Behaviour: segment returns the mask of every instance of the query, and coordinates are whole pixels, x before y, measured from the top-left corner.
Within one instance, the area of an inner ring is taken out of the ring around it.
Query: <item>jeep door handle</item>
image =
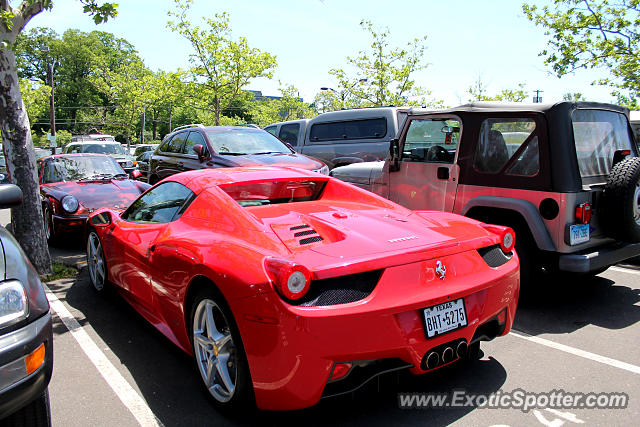
[[[438,167],[437,172],[437,178],[440,180],[448,180],[450,176],[448,167]]]

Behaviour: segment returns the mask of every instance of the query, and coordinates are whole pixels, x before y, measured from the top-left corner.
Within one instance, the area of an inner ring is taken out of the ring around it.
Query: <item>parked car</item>
[[[331,168],[342,166],[353,163],[382,160],[386,157],[389,147],[389,141],[396,136],[411,108],[391,107],[378,107],[335,111],[321,114],[310,120],[297,120],[278,123],[267,126],[265,130],[277,136],[282,140],[292,145],[296,151],[320,159]]]
[[[150,186],[146,183],[128,179],[128,175],[112,157],[100,154],[62,154],[41,158],[37,163],[44,217],[45,233],[49,242],[53,243],[64,233],[84,233],[87,216],[98,208],[107,207],[117,210],[123,210]],[[139,172],[135,171],[133,176],[139,176]]]
[[[479,353],[480,343],[508,333],[514,319],[519,289],[518,256],[513,252],[514,234],[510,228],[490,225],[449,213],[411,211],[373,194],[329,177],[300,169],[257,167],[191,171],[171,176],[155,185],[122,213],[103,208],[90,215],[87,257],[91,283],[97,292],[112,284],[142,315],[185,352],[192,354],[204,388],[215,406],[244,410],[252,395],[260,409],[285,410],[309,407],[324,397],[345,393],[384,372],[406,369],[417,375]]]
[[[40,278],[15,239],[5,228],[0,226],[0,425],[26,425],[49,426],[51,422],[48,392],[48,385],[51,378],[53,366],[53,345],[52,320],[47,299]],[[14,184],[2,184],[0,188],[0,210],[21,204],[23,192]]]
[[[630,114],[630,121],[634,136],[635,140],[639,150],[640,150],[640,111],[631,111]]]
[[[140,173],[138,179],[147,182],[148,180],[149,161],[153,152],[151,151],[145,151],[137,156],[136,158],[138,170]]]
[[[135,146],[135,149],[133,154],[134,158],[139,156],[143,153],[149,151],[155,151],[155,149],[160,145],[158,144],[139,144]]]
[[[516,249],[520,257],[523,281],[535,282],[545,273],[597,274],[614,264],[640,254],[640,188],[640,159],[634,141],[627,116],[628,110],[611,104],[562,102],[555,104],[515,104],[478,102],[442,111],[412,111],[397,139],[392,142],[390,155],[386,161],[347,166],[332,170],[333,176],[367,189],[412,209],[431,209],[457,213],[486,222],[511,226],[518,236]]]
[[[261,129],[250,126],[206,127],[200,124],[179,127],[165,137],[152,156],[149,165],[149,183],[153,184],[166,177],[184,171],[206,168],[270,165],[301,168],[326,174],[330,171],[323,162],[297,153],[272,135]]]
[[[64,150],[64,154],[75,153],[88,153],[93,154],[97,153],[110,155],[117,161],[127,174],[131,174],[137,165],[135,158],[129,154],[124,146],[114,140],[112,136],[106,135],[91,135],[87,136],[78,136],[72,137],[71,143],[66,146]]]

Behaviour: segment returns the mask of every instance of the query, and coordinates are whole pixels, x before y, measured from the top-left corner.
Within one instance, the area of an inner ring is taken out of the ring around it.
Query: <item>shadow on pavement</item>
[[[448,425],[470,412],[475,408],[455,408],[399,409],[398,392],[431,393],[464,389],[469,392],[489,394],[498,390],[506,382],[507,374],[503,366],[493,358],[455,365],[421,376],[413,376],[408,373],[391,374],[372,381],[359,390],[351,394],[323,400],[316,406],[305,410],[286,412],[269,412],[253,410],[234,417],[217,412],[210,404],[200,387],[200,380],[191,359],[143,319],[115,291],[103,296],[95,293],[90,286],[86,269],[83,269],[75,280],[54,282],[48,285],[58,297],[79,312],[75,316],[81,324],[89,324],[128,372],[152,411],[163,425],[220,425],[255,424],[270,425],[290,423],[305,425],[336,424],[344,425],[426,423],[433,425]],[[54,334],[59,335],[68,332],[64,325],[56,321]]]
[[[545,284],[540,284],[535,291],[529,290],[524,298],[520,300],[513,329],[532,335],[547,333],[564,334],[573,332],[587,325],[591,325],[614,330],[623,329],[640,321],[640,308],[637,304],[640,300],[640,289],[627,286],[623,283],[614,283],[612,280],[599,276],[588,279],[575,277],[569,280],[552,280]]]

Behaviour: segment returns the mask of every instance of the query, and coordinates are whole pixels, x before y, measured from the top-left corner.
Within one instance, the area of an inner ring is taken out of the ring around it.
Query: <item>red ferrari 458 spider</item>
[[[109,207],[120,211],[126,207],[150,186],[145,183],[129,179],[122,167],[112,157],[102,154],[64,154],[48,156],[38,159],[38,168],[46,237],[52,244],[62,235],[69,232],[84,233],[87,216],[98,208]]]
[[[283,410],[302,408],[316,404],[321,398],[351,391],[382,372],[405,369],[419,375],[479,352],[479,342],[506,334],[512,326],[519,293],[519,261],[513,249],[515,236],[510,228],[488,225],[451,213],[413,211],[339,180],[304,170],[272,168],[216,169],[175,174],[155,185],[120,214],[105,208],[90,215],[87,254],[91,282],[98,292],[113,284],[135,309],[179,347],[193,356],[205,389],[215,406],[237,408],[254,399],[260,409]]]

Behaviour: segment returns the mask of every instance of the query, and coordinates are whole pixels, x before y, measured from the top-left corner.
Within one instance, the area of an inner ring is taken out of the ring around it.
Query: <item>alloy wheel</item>
[[[228,322],[220,307],[213,300],[205,298],[198,303],[193,319],[193,330],[192,335],[194,350],[194,354],[203,382],[211,395],[217,402],[224,403],[229,402],[234,396],[238,376],[237,353]]]
[[[87,241],[87,260],[91,281],[94,287],[98,291],[102,291],[104,287],[106,277],[104,255],[99,238],[95,232],[91,232]]]

